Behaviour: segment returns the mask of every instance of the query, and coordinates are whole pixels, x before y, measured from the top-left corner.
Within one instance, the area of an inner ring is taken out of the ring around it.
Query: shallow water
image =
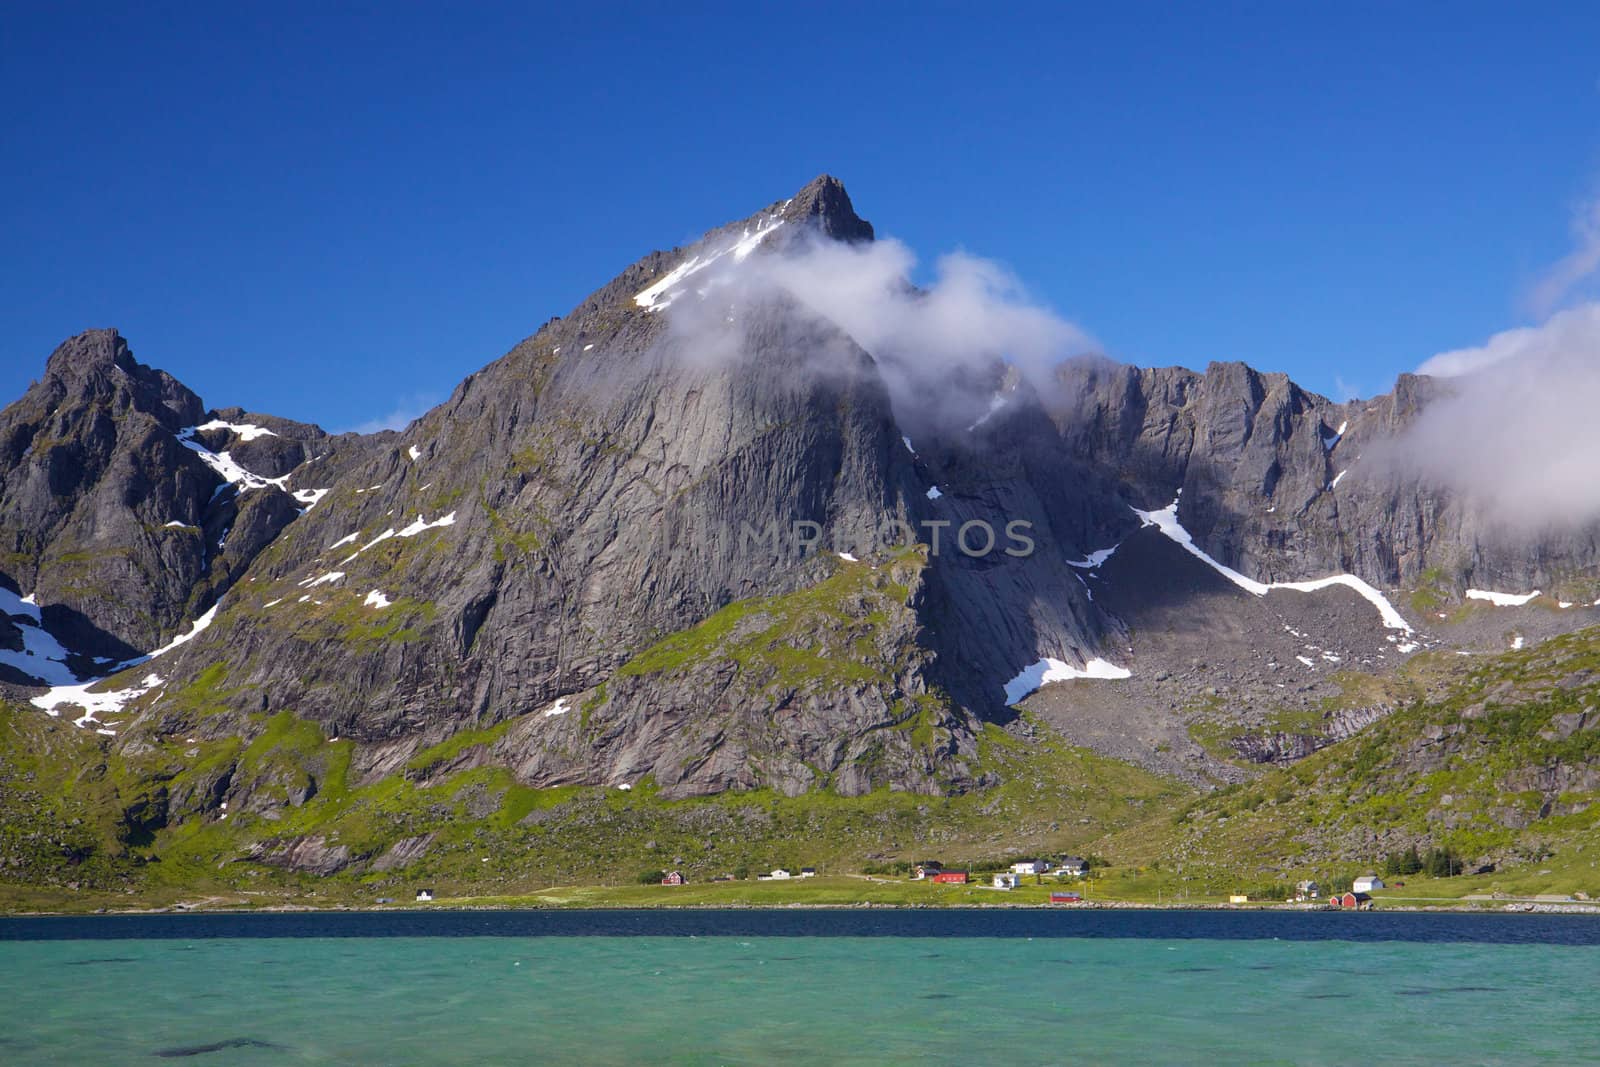
[[[787,910],[716,912],[438,913],[0,919],[0,1063],[179,1062],[197,1064],[585,1062],[760,1063],[1200,1062],[1275,1063],[1600,1062],[1593,1005],[1600,988],[1600,921],[1585,917],[1127,912]]]

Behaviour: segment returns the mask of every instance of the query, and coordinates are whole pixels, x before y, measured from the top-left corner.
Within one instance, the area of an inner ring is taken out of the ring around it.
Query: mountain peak
[[[126,341],[115,328],[86,330],[63,341],[47,360],[47,374],[58,375],[83,374],[93,370],[108,370],[119,365],[125,370],[131,370],[136,364]]]
[[[805,186],[783,207],[782,214],[784,219],[816,226],[826,237],[847,241],[872,241],[875,235],[872,225],[857,215],[844,185],[838,178],[823,173]]]
[[[128,343],[115,328],[89,329],[62,342],[49,357],[42,386],[57,397],[55,405],[65,398],[87,401],[92,398],[122,397],[117,406],[128,406],[151,414],[170,430],[197,423],[205,411],[199,397],[168,373],[138,362]]]

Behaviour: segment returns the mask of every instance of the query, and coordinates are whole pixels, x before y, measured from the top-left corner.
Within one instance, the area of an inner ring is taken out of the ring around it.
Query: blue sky
[[[60,339],[89,326],[118,326],[142,360],[172,371],[216,407],[235,404],[344,429],[420,409],[653,248],[668,248],[789,194],[821,171],[842,177],[863,216],[931,259],[956,248],[1003,261],[1041,301],[1083,326],[1115,357],[1148,365],[1243,359],[1333,396],[1383,391],[1398,372],[1549,313],[1529,296],[1574,245],[1573,218],[1600,188],[1600,17],[1592,6],[1342,6],[1339,13],[1194,4],[1098,9],[1019,5],[996,21],[923,5],[811,5],[726,9],[690,4],[572,11],[377,5],[330,16],[284,4],[203,15],[199,5],[11,10],[0,29],[0,399],[18,396]],[[1562,300],[1584,295],[1584,271]]]

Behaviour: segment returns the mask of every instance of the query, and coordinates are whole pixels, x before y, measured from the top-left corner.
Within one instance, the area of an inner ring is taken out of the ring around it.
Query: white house
[[[1297,883],[1295,900],[1300,901],[1317,900],[1322,892],[1318,883],[1313,880],[1304,880]]]
[[[420,889],[417,893],[415,898],[416,902],[431,902],[434,898],[430,889]]]
[[[1069,856],[1063,856],[1056,870],[1058,877],[1085,877],[1089,874],[1090,868],[1088,862],[1083,857]]]
[[[1352,891],[1356,893],[1369,893],[1376,889],[1384,889],[1385,885],[1381,878],[1374,874],[1368,874],[1356,878],[1352,884]]]
[[[808,878],[815,877],[817,873],[815,867],[802,867],[799,873],[799,878]]]
[[[786,869],[778,868],[765,875],[758,875],[758,880],[787,880],[793,877],[791,872]]]
[[[1012,872],[1019,875],[1038,875],[1048,872],[1051,868],[1051,864],[1044,860],[1025,860],[1017,862],[1012,865]]]
[[[1019,881],[1019,875],[1011,872],[998,873],[993,876],[993,887],[997,889],[1006,890],[1011,890],[1017,888]]]

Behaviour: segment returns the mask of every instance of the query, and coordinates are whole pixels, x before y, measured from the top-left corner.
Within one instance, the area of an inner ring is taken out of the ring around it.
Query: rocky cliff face
[[[1362,450],[1404,425],[1434,387],[1406,377],[1392,396],[1341,406],[1238,364],[1147,371],[1086,359],[1063,364],[1050,381],[1029,381],[998,362],[964,383],[981,405],[973,420],[936,421],[891,392],[884,366],[835,323],[781,294],[738,287],[739,265],[813,240],[872,241],[839,182],[822,177],[792,197],[675,252],[652,254],[460,385],[448,401],[398,434],[332,438],[316,428],[233,409],[214,411],[168,376],[138,364],[113,330],[80,335],[52,355],[44,379],[0,416],[0,584],[34,595],[50,634],[105,666],[167,642],[221,600],[208,630],[106,685],[125,694],[93,721],[124,746],[156,738],[254,736],[269,715],[286,710],[357,746],[351,771],[367,782],[398,771],[454,738],[461,742],[424,773],[494,764],[528,786],[657,784],[668,797],[746,788],[947,791],[978,783],[981,720],[1006,717],[1004,683],[1036,660],[1123,659],[1140,597],[1168,595],[1123,572],[1097,572],[1096,552],[1121,544],[1182,490],[1180,520],[1215,560],[1268,583],[1350,571],[1385,589],[1419,584],[1548,587],[1594,564],[1593,537],[1552,538],[1532,547],[1497,541],[1441,493],[1361,464]],[[956,532],[977,521],[996,531],[1027,520],[1032,554],[961,552]],[[28,618],[0,619],[0,647],[21,648]],[[674,328],[687,312],[715,315],[715,333]],[[1121,595],[1094,599],[1092,581],[1121,581]],[[918,529],[920,546],[884,530]]]

